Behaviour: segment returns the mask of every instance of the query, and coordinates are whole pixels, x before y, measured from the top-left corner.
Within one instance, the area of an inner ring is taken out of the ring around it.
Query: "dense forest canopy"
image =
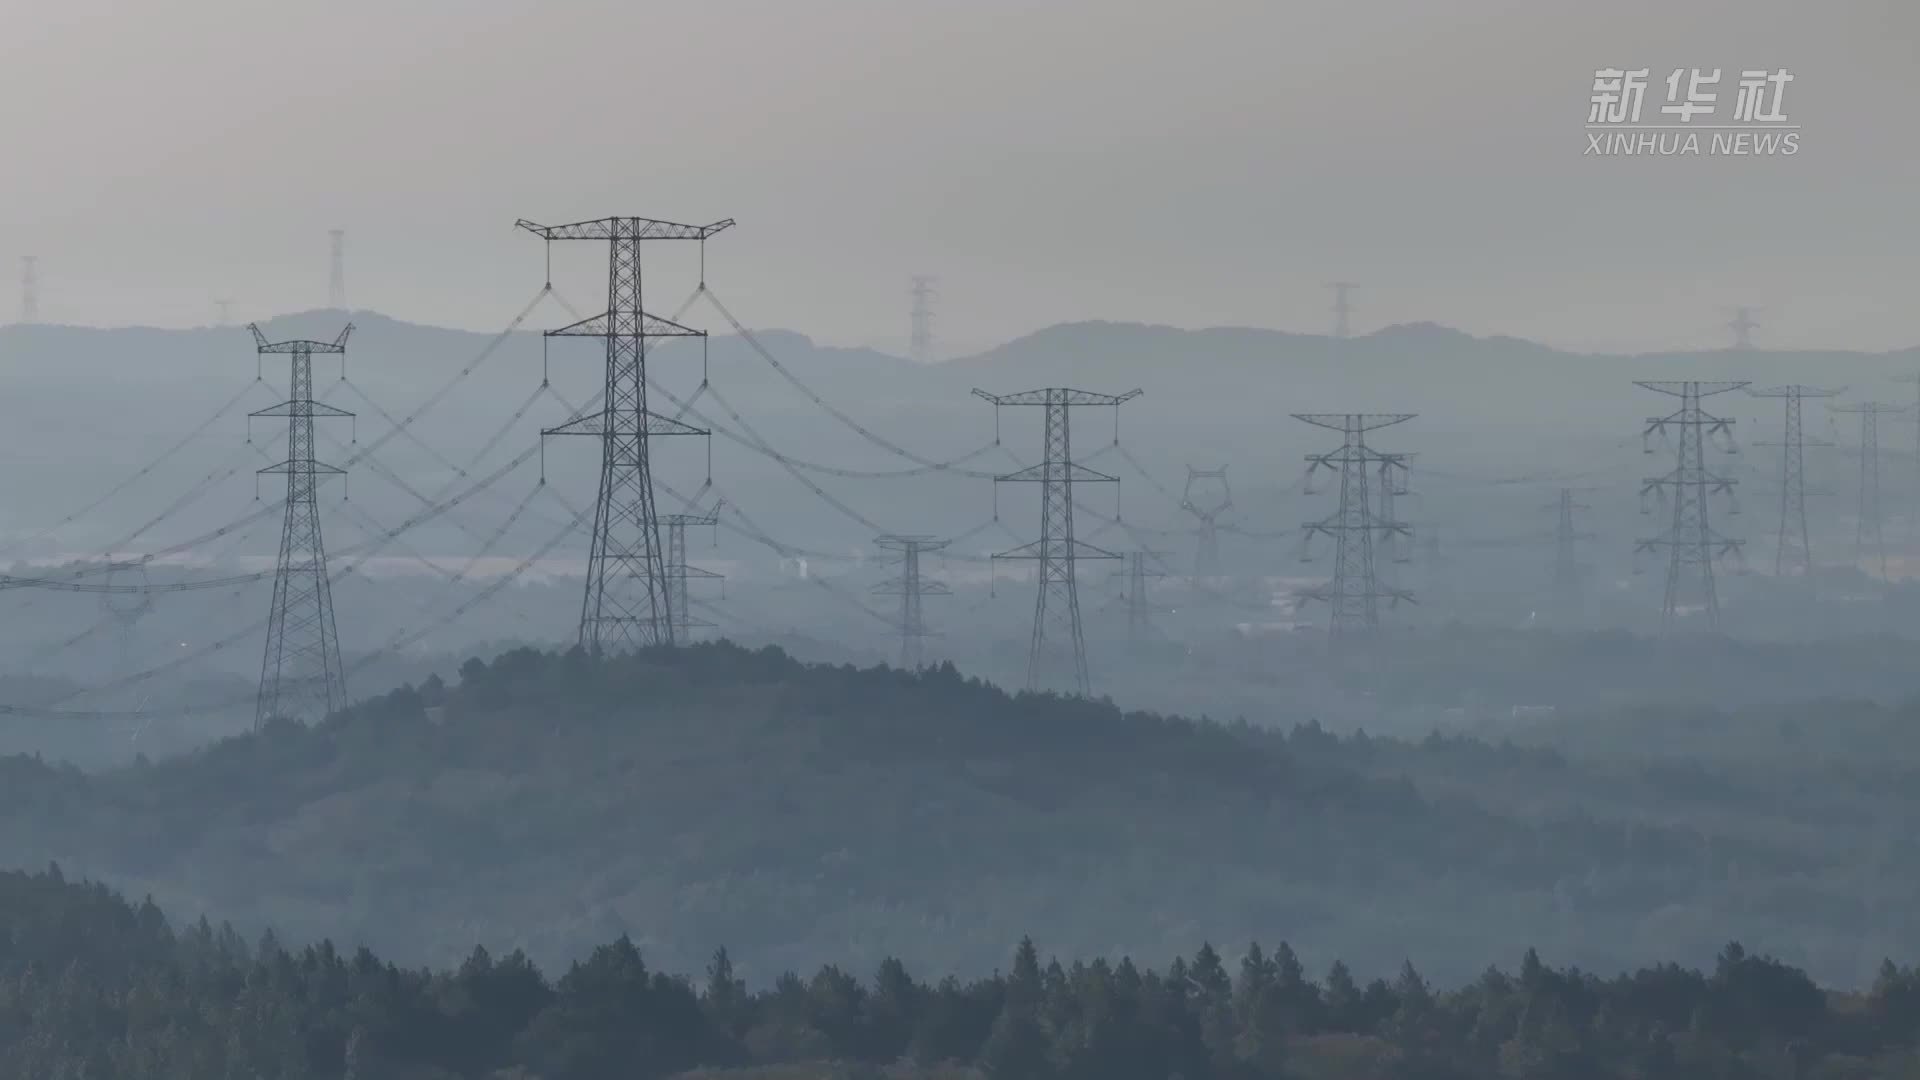
[[[203,919],[175,932],[151,900],[135,907],[101,885],[71,883],[53,866],[43,873],[0,873],[0,1067],[8,1077],[203,1080],[212,1077],[274,1077],[280,1080],[644,1080],[757,1065],[793,1067],[741,1075],[791,1078],[996,1077],[1116,1080],[1486,1078],[1897,1077],[1920,1070],[1920,972],[1888,962],[1865,993],[1824,991],[1801,971],[1729,943],[1706,972],[1665,964],[1610,978],[1549,966],[1528,949],[1512,972],[1493,967],[1456,987],[1435,986],[1409,963],[1392,978],[1360,979],[1338,961],[1316,979],[1287,944],[1250,945],[1235,963],[1208,945],[1157,970],[1129,960],[1048,961],[1025,939],[992,977],[929,981],[888,957],[866,972],[830,965],[749,985],[719,949],[698,978],[659,972],[628,937],[600,945],[552,979],[519,951],[496,957],[481,946],[446,970],[400,968],[369,951],[286,944],[269,932],[254,942]]]
[[[178,915],[229,918],[249,936],[270,925],[293,938],[369,945],[405,964],[452,964],[482,941],[557,967],[625,934],[662,964],[692,971],[721,943],[750,978],[833,963],[868,969],[890,954],[935,970],[983,974],[1004,958],[1005,943],[1031,932],[1067,955],[1167,963],[1205,938],[1291,938],[1316,970],[1340,958],[1362,973],[1389,973],[1409,958],[1436,979],[1465,980],[1521,940],[1595,971],[1668,959],[1706,965],[1732,936],[1838,986],[1866,986],[1884,957],[1920,952],[1920,828],[1909,799],[1918,767],[1911,711],[1846,703],[1730,714],[1700,710],[1557,717],[1501,740],[1337,737],[1310,724],[1286,732],[1122,711],[1104,702],[1008,694],[945,667],[920,673],[801,664],[776,651],[709,645],[596,662],[576,653],[513,652],[364,704],[315,727],[277,726],[184,756],[94,775],[22,757],[0,760],[0,866],[61,865],[157,901]]]

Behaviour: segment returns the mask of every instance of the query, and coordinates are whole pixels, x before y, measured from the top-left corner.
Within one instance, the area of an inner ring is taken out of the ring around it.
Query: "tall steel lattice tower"
[[[1779,442],[1760,442],[1758,446],[1778,446],[1782,452],[1780,481],[1781,501],[1774,571],[1776,577],[1798,577],[1811,580],[1814,564],[1811,552],[1806,503],[1808,492],[1805,485],[1804,450],[1807,446],[1819,447],[1832,446],[1830,442],[1805,436],[1802,419],[1802,403],[1805,398],[1828,398],[1838,395],[1841,390],[1791,384],[1757,390],[1749,389],[1747,393],[1756,397],[1781,399],[1784,404],[1783,434]]]
[[[1219,575],[1218,518],[1234,506],[1227,474],[1227,466],[1223,465],[1216,468],[1204,469],[1188,466],[1186,483],[1182,493],[1181,508],[1198,520],[1194,576],[1197,581],[1213,579]]]
[[[1860,459],[1859,495],[1854,556],[1856,568],[1868,556],[1877,559],[1880,578],[1887,579],[1886,551],[1880,493],[1880,454],[1877,430],[1878,416],[1904,413],[1907,407],[1875,402],[1868,402],[1853,405],[1829,406],[1833,412],[1855,414],[1860,417],[1859,453]]]
[[[290,399],[249,415],[255,418],[285,418],[288,422],[287,459],[258,471],[262,475],[285,475],[287,484],[286,508],[256,706],[255,729],[272,720],[318,720],[344,706],[347,700],[317,500],[317,488],[321,477],[342,475],[344,470],[315,461],[315,418],[351,418],[350,412],[313,400],[312,358],[316,354],[343,354],[353,326],[347,325],[333,342],[302,340],[269,342],[256,325],[249,324],[259,354],[290,356]]]
[[[717,528],[719,510],[717,506],[707,513],[680,513],[665,515],[660,519],[666,531],[665,571],[669,586],[670,598],[669,609],[672,615],[676,641],[684,643],[691,640],[695,631],[713,628],[713,623],[693,616],[689,596],[689,579],[722,580],[724,575],[688,564],[687,531],[689,527]]]
[[[674,642],[674,619],[651,472],[651,440],[661,436],[709,434],[648,409],[646,359],[650,339],[705,337],[704,333],[646,312],[642,305],[642,244],[648,240],[705,240],[734,224],[731,219],[700,227],[635,217],[614,217],[552,226],[521,220],[516,225],[549,241],[588,240],[609,243],[607,311],[545,334],[549,337],[597,337],[606,340],[602,410],[543,431],[541,435],[585,435],[600,438],[602,450],[598,494],[579,629],[580,646],[595,656]]]
[[[1914,499],[1908,520],[1908,539],[1909,545],[1920,539],[1920,400],[1916,400],[1913,409],[1916,424],[1914,454]],[[1920,373],[1894,377],[1894,381],[1913,384],[1920,392]]]
[[[1339,507],[1332,516],[1303,525],[1307,546],[1317,534],[1331,538],[1335,545],[1335,568],[1328,585],[1305,593],[1306,598],[1326,601],[1331,606],[1330,635],[1334,640],[1373,633],[1379,627],[1379,601],[1412,600],[1412,593],[1383,585],[1377,575],[1375,537],[1410,537],[1410,530],[1404,522],[1377,517],[1370,492],[1370,470],[1395,456],[1378,453],[1367,446],[1364,433],[1413,419],[1416,414],[1292,414],[1297,420],[1343,433],[1343,445],[1333,452],[1307,456],[1309,481],[1322,468],[1339,474]]]
[[[1149,566],[1149,560],[1159,561],[1159,553],[1144,549],[1127,553],[1127,574],[1125,599],[1127,611],[1127,634],[1129,645],[1136,648],[1158,636],[1152,621],[1153,610],[1149,602],[1149,581],[1166,576],[1162,572]]]
[[[933,343],[933,318],[932,301],[936,295],[933,286],[937,278],[924,275],[912,276],[910,292],[913,302],[910,314],[910,358],[917,363],[930,363],[934,360]]]
[[[1576,617],[1584,607],[1583,574],[1578,558],[1578,542],[1595,538],[1593,534],[1577,529],[1576,514],[1591,508],[1575,500],[1575,488],[1562,487],[1554,503],[1546,507],[1556,513],[1555,552],[1553,571],[1553,587],[1557,612],[1563,617]]]
[[[38,292],[37,255],[23,255],[21,259],[21,288],[19,322],[24,325],[38,323]]]
[[[1117,396],[1065,388],[1046,388],[1008,395],[992,395],[976,388],[973,393],[997,406],[1035,406],[1045,408],[1044,460],[1023,470],[995,477],[995,482],[1026,482],[1042,484],[1040,537],[1036,542],[998,554],[993,558],[1035,560],[1039,566],[1037,595],[1029,657],[1027,689],[1039,690],[1054,665],[1055,654],[1064,648],[1075,691],[1084,696],[1091,692],[1075,575],[1075,562],[1086,559],[1119,559],[1118,555],[1075,539],[1073,486],[1082,483],[1117,483],[1119,479],[1073,462],[1071,449],[1070,414],[1075,407],[1118,406],[1140,395],[1138,388]]]
[[[926,536],[886,535],[875,539],[876,546],[899,555],[899,574],[874,586],[871,591],[876,595],[898,597],[899,605],[895,628],[900,637],[899,665],[904,670],[918,670],[926,665],[924,639],[937,635],[928,629],[924,618],[923,597],[952,595],[946,583],[925,578],[922,573],[921,556],[946,548],[950,542]]]
[[[1637,541],[1636,552],[1666,551],[1668,560],[1662,619],[1663,631],[1673,629],[1685,603],[1686,580],[1691,576],[1698,585],[1695,598],[1711,630],[1719,627],[1719,608],[1713,565],[1716,558],[1738,553],[1744,541],[1721,536],[1711,527],[1709,497],[1720,494],[1731,498],[1736,481],[1716,474],[1707,467],[1704,456],[1710,439],[1731,439],[1732,420],[1711,416],[1700,407],[1702,398],[1747,387],[1747,382],[1636,381],[1636,386],[1681,398],[1681,408],[1670,416],[1650,418],[1642,437],[1649,440],[1656,435],[1675,439],[1677,458],[1675,468],[1664,476],[1643,480],[1642,499],[1651,494],[1670,504],[1671,522],[1664,535]]]
[[[332,228],[329,232],[330,244],[329,304],[330,310],[347,311],[347,304],[344,273],[344,246],[345,230]]]
[[[1333,334],[1335,338],[1344,339],[1351,337],[1351,311],[1350,294],[1359,287],[1358,283],[1341,281],[1327,283],[1325,287],[1333,291],[1335,297],[1332,310],[1334,317]]]

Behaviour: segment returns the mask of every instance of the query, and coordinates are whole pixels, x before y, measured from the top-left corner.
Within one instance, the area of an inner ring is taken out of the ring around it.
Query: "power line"
[[[705,338],[705,333],[645,312],[642,300],[641,245],[648,240],[689,240],[703,242],[734,224],[730,219],[699,227],[639,217],[611,217],[551,227],[521,220],[517,226],[548,240],[588,240],[608,243],[608,310],[545,334],[549,337],[595,337],[605,340],[604,404],[599,412],[544,431],[541,435],[584,435],[598,437],[601,447],[600,475],[579,631],[580,645],[594,655],[674,642],[674,624],[652,478],[651,441],[658,437],[709,433],[648,410],[647,340],[672,337]]]
[[[1292,414],[1297,420],[1343,433],[1343,444],[1333,452],[1308,456],[1308,481],[1322,468],[1339,475],[1339,506],[1331,516],[1305,524],[1304,541],[1309,544],[1315,535],[1326,535],[1335,543],[1335,568],[1328,585],[1304,593],[1305,598],[1327,601],[1331,608],[1329,634],[1334,641],[1373,634],[1379,627],[1379,600],[1412,600],[1412,593],[1381,584],[1376,567],[1376,536],[1389,538],[1410,535],[1408,527],[1398,520],[1377,518],[1369,492],[1370,469],[1396,457],[1372,450],[1366,443],[1366,432],[1412,420],[1417,414]]]
[[[1074,538],[1074,483],[1118,483],[1117,478],[1076,463],[1071,455],[1070,412],[1075,407],[1104,406],[1117,407],[1142,393],[1137,389],[1116,396],[1066,388],[1047,388],[999,396],[975,388],[973,394],[999,407],[1028,406],[1044,408],[1043,456],[1039,464],[994,478],[996,482],[1034,482],[1042,486],[1039,540],[993,556],[997,559],[1035,560],[1038,564],[1038,583],[1026,688],[1038,691],[1060,638],[1064,637],[1075,690],[1083,696],[1091,693],[1074,566],[1080,559],[1118,559],[1117,555]]]
[[[1705,463],[1705,451],[1711,439],[1725,439],[1730,449],[1733,421],[1708,414],[1701,408],[1701,398],[1747,387],[1748,382],[1636,381],[1638,387],[1681,398],[1681,408],[1668,416],[1649,418],[1642,439],[1671,438],[1677,430],[1676,467],[1665,475],[1643,480],[1642,497],[1652,494],[1671,505],[1669,528],[1660,536],[1637,541],[1636,552],[1666,549],[1668,560],[1662,615],[1662,631],[1672,630],[1681,616],[1688,577],[1697,583],[1697,601],[1710,630],[1719,628],[1719,606],[1713,567],[1714,559],[1737,554],[1745,541],[1721,536],[1710,524],[1709,496],[1723,495],[1731,499],[1736,481],[1712,472]]]
[[[288,421],[288,457],[258,471],[263,475],[285,475],[287,484],[286,513],[277,563],[255,715],[256,729],[272,720],[320,719],[346,705],[347,699],[317,500],[319,478],[345,474],[341,469],[314,460],[314,418],[346,418],[353,414],[313,400],[312,358],[315,353],[342,355],[353,328],[350,323],[333,342],[294,340],[270,343],[256,326],[250,326],[259,353],[290,356],[290,398],[281,404],[251,413],[249,417],[284,418]]]

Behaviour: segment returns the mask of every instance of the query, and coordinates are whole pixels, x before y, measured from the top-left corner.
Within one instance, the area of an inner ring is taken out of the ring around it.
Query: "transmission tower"
[[[1576,525],[1576,512],[1590,510],[1588,505],[1575,502],[1575,488],[1562,487],[1556,501],[1548,507],[1556,512],[1554,576],[1553,580],[1555,597],[1559,613],[1564,618],[1576,616],[1583,606],[1582,569],[1578,560],[1578,541],[1594,539],[1594,534],[1579,530]]]
[[[1195,517],[1198,522],[1194,577],[1197,582],[1216,578],[1219,574],[1219,556],[1217,518],[1234,507],[1227,475],[1227,466],[1223,465],[1216,468],[1203,469],[1189,466],[1186,484],[1182,492],[1181,508]]]
[[[1748,393],[1756,397],[1783,399],[1784,405],[1783,438],[1777,442],[1763,442],[1756,445],[1780,447],[1782,451],[1780,520],[1776,546],[1775,576],[1811,579],[1813,571],[1806,507],[1804,448],[1832,446],[1830,442],[1805,436],[1802,420],[1802,402],[1804,398],[1828,398],[1840,394],[1840,390],[1793,384],[1758,390],[1749,389]]]
[[[1412,593],[1383,586],[1376,573],[1375,535],[1391,538],[1411,536],[1405,523],[1376,516],[1370,494],[1369,470],[1394,456],[1375,452],[1366,445],[1365,432],[1408,421],[1418,414],[1292,414],[1297,420],[1343,433],[1343,445],[1333,452],[1309,456],[1308,480],[1321,468],[1339,473],[1340,506],[1332,516],[1304,525],[1306,542],[1316,534],[1330,537],[1335,545],[1335,569],[1329,584],[1304,595],[1330,603],[1330,636],[1334,639],[1373,633],[1379,626],[1379,600],[1412,600]]]
[[[1670,416],[1650,418],[1642,438],[1650,440],[1655,434],[1671,438],[1677,432],[1677,459],[1675,468],[1664,476],[1645,479],[1642,488],[1643,500],[1650,494],[1671,502],[1671,525],[1662,536],[1637,541],[1636,551],[1667,550],[1668,562],[1662,621],[1663,630],[1671,630],[1680,613],[1687,576],[1697,577],[1699,600],[1711,629],[1717,629],[1719,610],[1713,571],[1714,558],[1738,553],[1744,541],[1721,536],[1710,526],[1709,496],[1732,496],[1735,480],[1712,473],[1705,464],[1705,451],[1710,439],[1731,439],[1732,420],[1712,416],[1701,408],[1701,398],[1746,387],[1746,382],[1636,381],[1636,386],[1682,398],[1681,408]]]
[[[1040,537],[1036,542],[992,556],[996,559],[1029,559],[1039,562],[1037,597],[1029,658],[1027,688],[1039,691],[1053,654],[1063,644],[1068,652],[1075,690],[1083,696],[1091,693],[1075,576],[1075,562],[1084,559],[1116,559],[1120,556],[1075,539],[1073,485],[1080,483],[1117,483],[1119,479],[1073,462],[1070,435],[1070,412],[1075,407],[1108,406],[1116,408],[1142,393],[1138,388],[1116,396],[1066,388],[1047,388],[1007,395],[992,395],[976,388],[973,393],[997,406],[1037,406],[1045,409],[1043,461],[1026,469],[995,477],[996,482],[1029,482],[1042,484]]]
[[[933,286],[936,279],[932,276],[918,275],[910,278],[913,303],[910,314],[911,325],[910,358],[917,363],[930,363],[933,359],[933,314],[931,302],[936,295]]]
[[[1127,553],[1127,579],[1125,596],[1129,645],[1136,648],[1157,636],[1152,620],[1153,610],[1149,603],[1148,581],[1165,577],[1164,573],[1149,566],[1149,560],[1160,562],[1160,553],[1144,549]]]
[[[1350,293],[1359,287],[1358,283],[1348,282],[1329,282],[1325,287],[1333,291],[1335,296],[1332,310],[1334,317],[1333,333],[1336,338],[1344,339],[1351,336],[1350,316],[1351,312]]]
[[[709,433],[648,410],[646,360],[649,339],[705,337],[704,333],[645,312],[642,303],[641,251],[644,240],[705,240],[734,224],[730,218],[707,226],[684,225],[638,217],[613,217],[553,226],[521,220],[516,225],[548,240],[589,240],[609,243],[608,311],[546,333],[547,337],[593,337],[605,339],[604,404],[599,412],[575,418],[541,435],[593,435],[601,440],[601,462],[593,533],[579,627],[579,645],[595,656],[674,641],[674,620],[652,483],[650,442],[655,437]]]
[[[1832,412],[1858,414],[1860,418],[1859,454],[1860,459],[1859,497],[1854,558],[1856,567],[1870,553],[1877,558],[1881,580],[1887,577],[1886,554],[1880,496],[1880,471],[1877,421],[1879,416],[1904,413],[1907,407],[1874,402],[1849,405],[1829,406]]]
[[[347,307],[344,273],[344,243],[345,231],[341,229],[331,229],[328,234],[330,239],[329,307],[332,310],[345,311]]]
[[[670,592],[669,610],[672,616],[676,642],[690,642],[694,631],[713,627],[713,623],[693,617],[689,599],[688,583],[690,578],[704,580],[722,580],[725,575],[690,565],[687,559],[687,530],[689,526],[717,528],[719,509],[718,505],[707,513],[680,513],[664,515],[661,520],[667,532],[665,570]]]
[[[1914,450],[1914,477],[1915,487],[1914,504],[1908,522],[1908,538],[1910,543],[1920,536],[1920,398],[1917,399],[1913,408],[1916,421],[1916,440]],[[1913,384],[1920,393],[1920,373],[1906,375],[1894,377],[1895,381]]]
[[[322,476],[343,475],[343,470],[314,460],[314,418],[347,418],[353,413],[313,400],[312,358],[316,354],[339,354],[343,356],[352,325],[348,324],[332,343],[307,340],[269,342],[256,325],[249,324],[259,353],[290,356],[290,398],[283,403],[249,414],[255,418],[285,418],[288,422],[288,458],[258,471],[263,475],[285,475],[287,484],[286,508],[256,707],[255,729],[272,719],[317,720],[344,706],[347,701],[317,501],[317,486]]]
[[[925,626],[922,605],[922,597],[951,595],[951,590],[945,583],[923,577],[920,556],[944,549],[950,542],[925,536],[885,535],[875,539],[876,546],[900,555],[900,574],[878,584],[871,591],[876,595],[898,597],[900,606],[895,627],[901,638],[899,663],[902,670],[914,671],[925,666],[923,639],[936,635]]]
[[[22,265],[20,312],[19,322],[25,326],[38,322],[38,294],[37,255],[24,255],[21,260]]]
[[[1759,324],[1753,320],[1754,307],[1741,306],[1734,308],[1734,314],[1727,327],[1734,335],[1734,349],[1749,350],[1753,347],[1751,331],[1758,328]]]

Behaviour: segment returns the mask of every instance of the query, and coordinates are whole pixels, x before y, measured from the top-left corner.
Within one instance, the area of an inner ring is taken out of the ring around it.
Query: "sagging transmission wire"
[[[389,542],[405,532],[448,511],[533,459],[537,448],[531,448],[463,490],[453,498],[417,513],[383,535],[341,552],[342,556],[357,556],[353,562],[331,577],[336,582],[354,574]],[[221,651],[262,629],[269,618],[262,618],[231,634],[190,653],[179,656],[162,665],[96,686],[79,688],[49,704],[56,705],[81,696],[120,689],[174,670]],[[0,713],[11,711],[19,715],[18,707],[0,706]],[[45,707],[40,707],[40,714],[58,713]]]
[[[506,575],[500,577],[445,615],[418,628],[395,632],[379,650],[360,656],[346,666],[346,674],[353,674],[462,617],[465,613],[515,582],[577,529],[583,519],[578,515]],[[87,720],[114,720],[161,716],[178,716],[234,708],[254,700],[254,693],[221,701],[159,709],[148,708],[136,711],[55,709],[47,706],[21,706],[0,704],[0,714],[43,719]],[[88,694],[121,688],[150,679],[201,657],[222,650],[258,631],[269,620],[263,619],[188,656],[114,682],[67,695],[52,705]],[[356,572],[359,562],[343,570],[336,580]],[[547,486],[533,489],[551,491]]]
[[[257,378],[216,409],[212,414],[139,469],[116,484],[100,496],[32,536],[9,545],[14,550],[36,543],[105,504],[130,487],[146,478],[224,418],[264,381]]]
[[[956,467],[960,462],[976,456],[971,454],[953,462],[941,462],[920,456],[879,435],[825,399],[775,357],[744,324],[740,322],[704,282],[698,291],[748,345],[782,377],[818,406],[865,439],[895,455],[911,461],[929,471],[960,471]]]
[[[224,470],[215,469],[160,513],[129,534],[108,547],[101,560],[70,575],[80,577],[144,565],[162,556],[223,536],[232,529],[272,512],[272,506],[244,516],[230,525],[185,544],[127,561],[113,559],[114,553],[176,513],[209,487],[234,475],[246,465],[245,461]],[[440,403],[457,385],[468,377],[509,339],[552,289],[544,285],[502,331],[497,333],[482,350],[394,427],[355,454],[346,464],[350,466],[401,434],[402,430]],[[202,429],[209,427],[244,398],[245,390],[221,408],[220,413],[203,424]],[[248,391],[264,380],[257,379],[248,385]],[[102,502],[111,497],[111,493],[96,502]]]

